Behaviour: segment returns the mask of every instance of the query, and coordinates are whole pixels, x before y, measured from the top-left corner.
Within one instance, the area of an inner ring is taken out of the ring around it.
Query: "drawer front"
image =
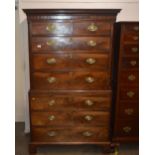
[[[120,74],[120,85],[126,84],[127,85],[138,85],[139,83],[139,75],[138,71],[123,70],[122,70]]]
[[[97,111],[101,110],[99,111],[106,110],[110,110],[111,104],[111,95],[107,96],[107,97],[103,95],[98,96],[94,97],[92,95],[90,96],[82,96],[78,97],[77,95],[77,97],[75,96],[72,100],[72,101],[77,109],[82,110],[92,110],[90,111],[99,110]]]
[[[73,76],[71,77],[73,77],[71,83],[71,89],[76,89],[81,90],[79,89],[90,90],[102,90],[108,87],[109,85],[109,80],[108,73],[106,72],[97,71],[95,72],[88,72],[85,71],[81,72],[73,72]]]
[[[53,54],[34,54],[32,57],[32,66],[34,70],[45,70],[49,71],[56,70],[63,70],[68,69],[72,70],[83,69],[95,69],[93,70],[100,69],[108,69],[109,65],[109,55],[107,54],[75,54],[71,53],[65,54],[51,53]]]
[[[65,91],[68,87],[69,88],[71,77],[69,73],[70,72],[53,72],[49,73],[39,72],[34,72],[36,73],[32,73],[32,77],[31,88],[34,89],[65,89]]]
[[[32,131],[32,141],[56,142],[101,142],[108,141],[109,135],[109,133],[108,128],[104,127],[88,127],[64,128],[60,128],[56,127],[52,128],[34,128],[33,126]]]
[[[72,67],[76,69],[92,69],[96,70],[99,69],[104,70],[102,69],[107,70],[109,67],[109,55],[107,54],[73,54],[72,57]]]
[[[69,99],[68,96],[59,95],[57,96],[55,95],[51,96],[53,95],[46,96],[42,96],[36,95],[38,96],[32,95],[30,98],[30,109],[33,111],[37,110],[42,111],[51,111],[68,109],[73,108],[73,104],[71,103],[69,103]]]
[[[123,45],[123,50],[122,48],[123,52],[122,50],[123,54],[124,55],[129,55],[134,56],[138,56],[139,52],[139,45],[135,44],[127,44],[129,45],[125,44],[127,45]]]
[[[46,22],[32,22],[31,25],[31,31],[32,35],[81,35],[110,35],[111,33],[111,27],[112,23],[104,21],[72,21],[68,22],[64,20],[63,22],[56,21]]]
[[[34,52],[44,51],[48,51],[52,50],[54,51],[67,50],[102,50],[110,50],[110,37],[35,37],[37,38],[32,38],[32,42],[31,44],[33,53]]]
[[[135,34],[136,35],[130,34],[124,34],[123,41],[125,42],[129,42],[138,43],[139,41],[139,36]]]
[[[122,58],[122,64],[121,64],[123,69],[138,69],[139,67],[139,58],[137,57],[131,56],[133,57],[126,57]]]
[[[31,94],[30,92],[30,109],[33,111],[61,111],[59,110],[63,111],[64,109],[67,110],[81,110],[79,111],[85,110],[96,111],[94,110],[103,111],[110,110],[111,104],[111,93],[99,93],[101,94],[84,93],[76,94],[78,93],[73,94],[67,93],[63,95],[57,94],[50,94],[46,93],[42,94]]]
[[[72,120],[71,113],[67,112],[69,113],[65,112],[61,112],[61,115],[59,111],[56,112],[54,111],[51,112],[31,112],[31,122],[32,126],[54,126],[52,125],[57,126],[67,126],[72,124],[73,123]]]
[[[122,28],[124,28],[124,33],[126,34],[130,34],[128,33],[132,34],[130,33],[134,34],[132,33],[137,34],[139,33],[139,25],[137,24],[129,24],[127,25],[126,25]]]
[[[32,22],[31,25],[31,31],[32,35],[71,35],[73,31],[72,23],[67,22],[63,21],[65,22]]]
[[[118,104],[120,104],[119,109],[119,110],[118,114],[120,119],[123,118],[128,119],[132,119],[140,117],[139,116],[139,111],[138,107],[139,109],[138,102],[134,101],[136,102],[122,102]]]
[[[111,29],[112,23],[104,21],[79,21],[81,22],[77,22],[73,23],[73,34],[76,35],[110,35],[111,33]]]
[[[34,70],[46,70],[50,71],[51,70],[60,70],[67,69],[70,65],[70,59],[69,54],[61,54],[54,53],[50,54],[34,54],[32,57],[32,66]]]
[[[109,127],[110,116],[110,112],[102,112],[96,111],[98,112],[94,111],[93,112],[87,111],[82,111],[84,112],[80,111],[82,112],[77,112],[73,113],[73,117],[72,115],[75,124],[77,125],[88,126],[102,126]]]
[[[106,72],[66,72],[62,73],[60,72],[44,73],[40,72],[37,72],[33,73],[33,81],[31,85],[33,89],[57,89],[55,90],[64,89],[85,89],[87,90],[92,89],[96,89],[101,90],[107,87],[109,83],[108,73]]]
[[[122,88],[124,87],[120,88],[119,96],[120,100],[126,100],[133,101],[137,101],[139,98],[139,92],[138,88],[126,87]]]
[[[117,124],[117,126],[115,132],[115,136],[125,137],[128,136],[126,137],[131,136],[138,136],[139,132],[139,121],[134,119],[124,119],[120,120],[116,120]]]

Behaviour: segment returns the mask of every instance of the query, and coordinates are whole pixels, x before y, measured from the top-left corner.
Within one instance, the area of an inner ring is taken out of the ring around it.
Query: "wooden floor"
[[[35,155],[103,155],[101,147],[93,146],[57,146],[52,146],[50,147],[42,148],[38,148],[37,154]],[[16,135],[15,133],[16,140],[15,144],[16,150],[15,155],[29,155],[28,151],[29,135],[25,135],[24,132],[24,123],[16,123]],[[119,154],[117,155],[139,155],[139,148],[138,144],[131,145],[127,144],[129,145],[121,145],[120,147]],[[110,155],[112,154],[107,154]]]

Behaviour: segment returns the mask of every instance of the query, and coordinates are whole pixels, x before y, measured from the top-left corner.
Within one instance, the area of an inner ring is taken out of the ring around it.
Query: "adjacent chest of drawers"
[[[114,88],[115,100],[114,98],[115,105],[115,109],[114,134],[114,138],[112,138],[116,141],[123,142],[127,142],[138,141],[139,113],[138,111],[139,107],[139,89],[138,91],[139,85],[139,32],[139,23],[137,22],[121,22],[115,24],[115,39],[114,44],[115,44],[114,48],[115,52],[115,62],[114,71],[115,75],[114,77],[115,85],[114,83],[115,90]]]
[[[38,145],[55,144],[109,144],[111,140],[110,132],[111,116],[111,102],[112,94],[111,79],[112,71],[111,67],[112,61],[112,47],[113,25],[117,14],[120,10],[24,10],[27,14],[29,30],[30,79],[30,89],[29,98],[31,130],[31,152],[35,152]]]

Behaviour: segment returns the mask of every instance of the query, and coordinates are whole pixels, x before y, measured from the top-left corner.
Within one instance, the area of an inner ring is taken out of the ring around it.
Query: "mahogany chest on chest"
[[[138,141],[139,133],[139,23],[137,22],[120,22],[115,24],[114,41],[115,58],[114,65],[114,102],[115,106],[114,125],[114,132],[113,139],[114,141],[123,142],[134,142]]]
[[[117,13],[121,10],[24,10],[27,14],[29,34],[30,85],[29,99],[31,131],[31,140],[30,151],[35,152],[37,146],[41,145],[60,144],[98,144],[102,145],[111,143],[111,119],[112,97],[112,60],[112,46],[113,26]]]

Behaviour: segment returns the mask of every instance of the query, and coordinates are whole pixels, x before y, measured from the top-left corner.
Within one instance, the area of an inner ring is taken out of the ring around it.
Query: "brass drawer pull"
[[[127,109],[125,109],[124,112],[128,115],[132,115],[134,111],[133,109],[129,108]]]
[[[53,83],[56,82],[56,78],[54,77],[50,77],[46,80],[51,84]]]
[[[51,131],[47,133],[49,135],[47,136],[53,137],[57,135],[58,134],[54,131]]]
[[[138,48],[134,47],[130,50],[133,50],[131,51],[135,53],[138,52]]]
[[[50,40],[45,43],[49,46],[53,46],[57,43],[53,40]]]
[[[52,24],[48,24],[48,26],[46,28],[47,31],[52,32],[56,29],[56,25]]]
[[[95,47],[96,46],[96,42],[92,40],[91,40],[87,42],[88,46]]]
[[[85,80],[87,83],[92,83],[96,80],[94,78],[89,76],[90,77],[86,77]]]
[[[51,64],[49,65],[53,64],[56,64],[56,59],[54,58],[50,58],[46,60],[47,64]]]
[[[137,78],[135,76],[131,74],[131,75],[128,76],[128,80],[131,81],[135,80]]]
[[[98,27],[93,23],[91,23],[88,27],[87,29],[92,32],[94,32],[98,30]]]
[[[128,91],[130,92],[127,92],[127,96],[131,98],[136,94],[132,91]]]
[[[37,44],[37,48],[42,48],[42,45],[41,44]]]
[[[136,31],[140,30],[139,29],[138,25],[137,27],[136,25],[133,29]]]
[[[128,126],[124,127],[123,126],[123,130],[125,133],[129,133],[130,132],[132,128]]]
[[[36,100],[36,98],[34,97],[32,97],[32,101]]]
[[[133,60],[134,61],[130,61],[130,63],[133,67],[134,66],[138,63],[137,62]]]
[[[52,101],[49,101],[48,105],[51,106],[52,106],[57,102],[54,100],[50,100]]]
[[[86,105],[91,106],[95,103],[94,102],[90,100],[86,100],[85,103]]]
[[[85,120],[90,121],[93,119],[93,116],[87,115],[84,117]]]
[[[93,58],[87,58],[86,61],[86,63],[91,65],[96,63],[96,60]]]
[[[83,136],[88,137],[90,137],[94,134],[92,132],[86,131],[84,133],[83,131]]]
[[[56,116],[53,115],[49,116],[48,120],[49,119],[51,121],[52,121],[56,118],[54,117]]]

